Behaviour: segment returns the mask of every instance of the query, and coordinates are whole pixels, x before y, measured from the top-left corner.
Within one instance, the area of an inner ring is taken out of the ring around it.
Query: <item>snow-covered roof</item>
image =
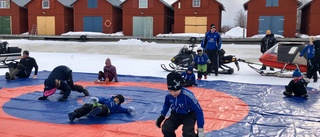
[[[308,0],[310,1],[307,1],[301,5],[298,9],[299,10],[301,10],[312,2],[312,0]]]
[[[19,6],[19,7],[23,7],[31,1],[32,0],[11,0]]]
[[[60,3],[67,7],[71,7],[72,4],[78,0],[58,0]]]
[[[107,0],[109,3],[116,7],[120,7],[120,6],[122,2],[119,0]]]
[[[252,0],[249,0],[243,4],[245,10],[247,10],[247,4]],[[298,7],[302,4],[302,0],[296,0],[298,3]]]

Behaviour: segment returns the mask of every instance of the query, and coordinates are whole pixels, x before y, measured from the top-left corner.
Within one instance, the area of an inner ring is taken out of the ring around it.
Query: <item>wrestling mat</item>
[[[62,136],[66,137],[70,136],[111,137],[159,137],[163,136],[160,129],[155,126],[155,122],[160,114],[166,93],[166,79],[161,78],[119,75],[119,82],[113,82],[107,85],[94,84],[92,81],[97,78],[97,74],[81,73],[73,73],[75,83],[82,85],[88,89],[90,93],[89,97],[84,97],[83,94],[76,92],[71,92],[67,102],[58,102],[57,99],[61,96],[58,91],[45,101],[38,101],[37,98],[43,95],[43,81],[49,75],[50,71],[40,71],[37,79],[19,79],[7,82],[3,76],[0,77],[0,133],[2,137],[13,136],[38,137],[53,136]],[[207,137],[211,137],[270,136],[284,136],[288,137],[299,136],[320,136],[320,113],[319,90],[308,88],[309,95],[308,99],[296,97],[287,98],[282,95],[283,86],[248,84],[222,81],[200,81],[198,87],[193,87],[189,88],[195,95],[198,99],[204,112],[205,120],[205,132]],[[125,114],[114,114],[107,117],[93,117],[85,116],[70,123],[68,117],[68,113],[90,101],[91,96],[99,96],[110,97],[117,94],[122,94],[126,99],[122,106],[125,107],[133,106],[137,112],[133,115]],[[176,132],[178,137],[182,137],[181,127]]]

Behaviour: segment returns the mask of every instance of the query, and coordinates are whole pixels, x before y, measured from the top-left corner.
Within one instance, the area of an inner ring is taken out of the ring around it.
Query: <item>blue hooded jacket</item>
[[[171,109],[171,110],[179,114],[187,114],[190,112],[195,112],[196,114],[197,124],[198,128],[203,128],[204,124],[204,116],[203,111],[198,101],[194,95],[191,91],[185,88],[183,88],[182,87],[181,92],[176,98],[169,94],[166,95],[165,100],[161,114],[165,116],[169,110],[170,107]]]
[[[122,107],[121,108],[121,104],[116,104],[114,101],[114,97],[109,98],[105,98],[101,97],[103,98],[97,98],[99,99],[99,103],[107,105],[110,111],[110,114],[117,113],[117,112],[120,113],[129,113],[127,109]]]

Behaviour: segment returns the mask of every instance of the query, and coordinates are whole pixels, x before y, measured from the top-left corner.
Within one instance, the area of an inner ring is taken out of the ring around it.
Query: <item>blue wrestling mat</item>
[[[4,128],[0,128],[0,133],[10,136],[36,136],[55,135],[74,136],[76,131],[78,135],[86,134],[90,136],[162,136],[161,130],[156,127],[154,123],[160,114],[166,93],[166,80],[162,78],[119,75],[119,82],[113,82],[106,85],[94,84],[93,81],[97,78],[97,74],[81,73],[73,73],[73,77],[76,84],[80,84],[87,88],[90,93],[89,97],[84,97],[83,93],[73,92],[72,91],[67,101],[63,102],[56,101],[62,95],[57,92],[44,101],[37,100],[43,93],[43,82],[50,72],[46,71],[39,72],[38,79],[19,79],[11,81],[6,81],[3,75],[0,78],[0,103],[2,107],[0,114],[0,125],[11,125]],[[284,86],[248,84],[222,81],[198,81],[199,87],[188,88],[194,92],[200,103],[205,115],[205,132],[207,137],[216,137],[263,136],[320,136],[320,112],[319,91],[315,89],[308,89],[309,95],[309,99],[294,97],[288,98],[283,96]],[[117,94],[121,94],[125,96],[126,100],[121,107],[126,107],[133,106],[137,112],[133,115],[117,113],[107,117],[93,117],[85,116],[75,120],[74,122],[69,122],[68,113],[90,101],[90,97],[95,96],[102,97],[110,97]],[[176,133],[181,137],[181,128],[179,128]],[[94,132],[104,130],[105,133],[100,133]],[[84,128],[88,128],[88,130],[80,130]]]

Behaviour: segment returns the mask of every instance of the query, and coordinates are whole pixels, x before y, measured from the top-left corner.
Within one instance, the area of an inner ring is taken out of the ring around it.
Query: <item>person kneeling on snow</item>
[[[117,94],[119,95],[113,96],[110,98],[102,98],[92,97],[91,100],[94,103],[87,103],[82,106],[83,107],[78,108],[72,112],[68,114],[69,120],[72,122],[75,118],[79,118],[88,114],[91,116],[109,116],[110,114],[117,113],[128,113],[133,114],[135,111],[134,107],[123,108],[121,105],[125,100],[125,99],[122,94]]]
[[[189,87],[195,85],[197,85],[196,82],[195,74],[193,72],[193,67],[191,66],[190,65],[186,71],[181,73],[181,75],[183,79],[182,86],[185,87]]]
[[[293,93],[294,95],[295,96],[304,97],[308,97],[307,90],[306,91],[307,84],[310,82],[305,79],[304,78],[301,73],[299,69],[295,69],[295,70],[292,75],[293,77],[293,78],[288,85],[285,86],[286,90],[287,91],[283,92],[284,95],[290,97],[291,97]]]
[[[89,92],[80,85],[74,85],[74,83],[72,77],[72,71],[69,67],[65,66],[57,66],[57,67],[53,69],[49,76],[44,82],[44,87],[45,85],[43,96],[38,98],[38,100],[46,100],[48,96],[49,96],[55,93],[57,89],[60,89],[61,90],[60,94],[63,94],[63,97],[58,100],[60,101],[66,101],[71,92],[71,90],[76,91],[82,93],[84,93],[85,96],[89,96]]]
[[[95,80],[94,83],[101,84],[105,83],[105,84],[112,81],[114,79],[115,82],[119,82],[118,79],[116,68],[116,67],[111,64],[111,61],[108,57],[105,62],[105,65],[103,69],[103,73],[102,71],[99,71],[98,76],[98,80]]]

